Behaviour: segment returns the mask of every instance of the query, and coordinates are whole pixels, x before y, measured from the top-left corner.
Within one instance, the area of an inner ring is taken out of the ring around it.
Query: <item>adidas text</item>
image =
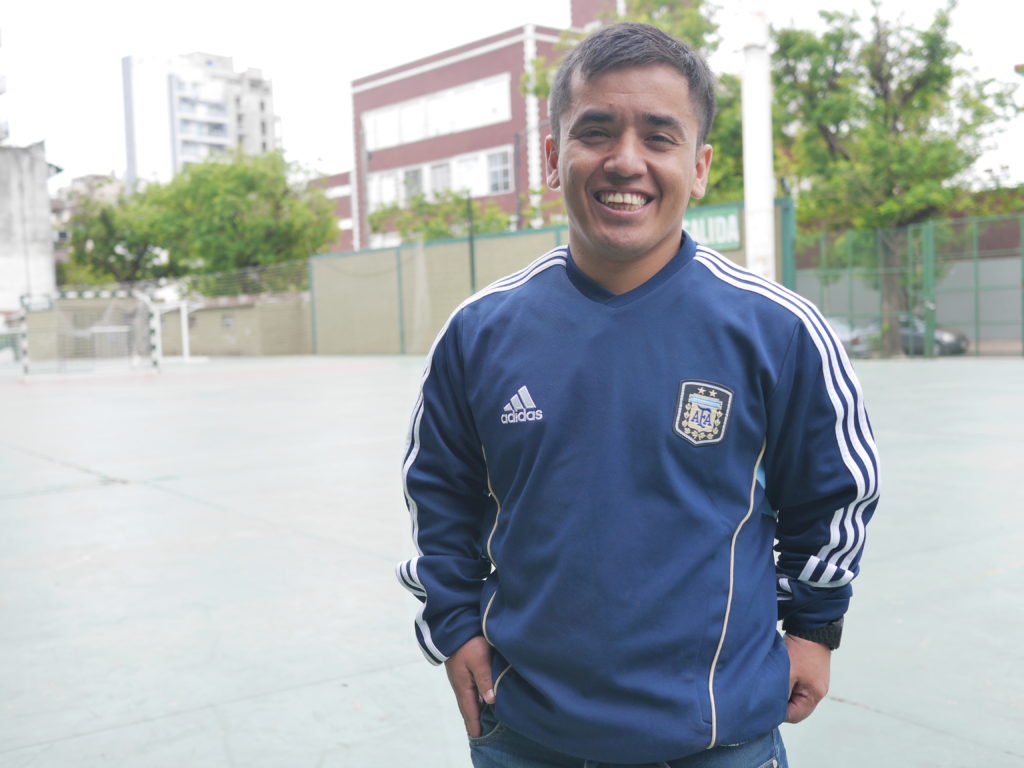
[[[520,410],[501,414],[501,423],[508,424],[529,421],[538,421],[543,419],[543,411],[539,409],[524,411]]]

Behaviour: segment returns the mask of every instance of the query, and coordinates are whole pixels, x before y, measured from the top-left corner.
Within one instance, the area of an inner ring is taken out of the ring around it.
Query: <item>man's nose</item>
[[[606,159],[604,169],[607,174],[623,178],[631,178],[643,174],[646,169],[642,140],[629,132],[622,135],[612,148],[610,155]]]

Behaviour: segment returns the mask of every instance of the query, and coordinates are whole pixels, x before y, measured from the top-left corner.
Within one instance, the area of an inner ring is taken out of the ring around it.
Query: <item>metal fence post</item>
[[[475,294],[477,289],[476,266],[476,259],[472,197],[467,191],[467,208],[468,230],[469,263],[470,275],[470,295]]]
[[[796,231],[796,216],[793,198],[788,196],[779,199],[781,219],[782,280],[783,286],[796,291],[795,237]]]
[[[316,305],[316,294],[314,276],[314,257],[308,260],[308,277],[310,301],[309,303],[310,319],[311,323],[310,327],[311,331],[311,350],[313,355],[318,354],[317,324]]]
[[[396,271],[397,279],[397,300],[399,335],[399,354],[405,354],[406,350],[404,302],[403,274],[401,260],[401,246],[395,248]]]
[[[819,293],[817,304],[819,308],[824,307],[824,294],[826,281],[826,277],[828,269],[827,264],[827,244],[825,231],[822,229],[819,234],[819,242],[818,273],[817,278]]]
[[[847,252],[846,271],[847,293],[847,314],[851,330],[855,327],[854,313],[853,308],[853,281],[854,277],[853,262],[853,241],[856,231],[849,231],[847,234]]]
[[[922,255],[923,259],[922,292],[923,305],[925,312],[925,333],[923,341],[923,354],[927,357],[933,357],[935,352],[934,347],[935,321],[935,298],[934,294],[935,276],[935,240],[934,235],[935,223],[932,219],[922,224]]]
[[[26,326],[24,330],[20,335],[19,341],[20,347],[20,353],[22,365],[22,372],[25,377],[29,374],[29,337],[27,324],[28,324],[26,312]]]
[[[980,305],[981,299],[979,253],[979,224],[977,219],[971,219],[971,254],[973,259],[974,317],[974,356],[980,356],[980,347],[981,335],[980,331],[981,319]]]

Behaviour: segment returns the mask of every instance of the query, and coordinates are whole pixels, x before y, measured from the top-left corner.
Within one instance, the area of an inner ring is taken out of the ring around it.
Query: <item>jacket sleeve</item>
[[[777,582],[778,614],[784,629],[816,629],[845,615],[852,592],[850,584],[858,572],[868,523],[878,502],[878,458],[859,383],[844,349],[822,316],[808,303],[794,331],[775,387],[768,399],[768,424],[766,462],[766,492],[773,509],[777,511]]]
[[[491,505],[481,444],[466,400],[459,343],[459,317],[456,313],[441,332],[427,360],[420,394],[412,414],[403,467],[405,494],[418,556],[397,565],[397,575],[402,585],[422,602],[415,623],[415,635],[426,658],[439,665],[472,636],[482,633],[479,604],[483,581],[491,569],[481,550],[481,530]]]

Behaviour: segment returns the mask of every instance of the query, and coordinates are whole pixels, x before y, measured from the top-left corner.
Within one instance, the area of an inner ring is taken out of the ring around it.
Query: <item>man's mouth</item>
[[[636,211],[640,209],[649,202],[650,198],[642,194],[631,192],[605,192],[597,192],[596,198],[599,202],[608,207],[620,211]]]

